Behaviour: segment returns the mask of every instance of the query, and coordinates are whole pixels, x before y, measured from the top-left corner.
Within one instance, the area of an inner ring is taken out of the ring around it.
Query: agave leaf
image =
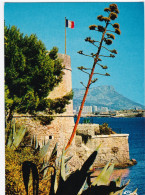
[[[74,156],[71,156],[65,159],[65,165],[70,159]]]
[[[16,135],[16,126],[15,119],[12,124],[13,137],[13,141],[15,139]]]
[[[86,179],[80,190],[77,195],[81,195],[83,191],[86,184],[87,179]]]
[[[81,194],[84,195],[89,195],[87,194],[96,195],[118,195],[118,193],[122,192],[128,184],[128,183],[121,187],[117,187],[115,182],[113,181],[111,181],[109,185],[92,186],[90,187]]]
[[[139,189],[137,189],[130,194],[131,195],[137,194],[137,190]]]
[[[38,147],[38,143],[37,136],[35,136],[35,149],[39,148]]]
[[[15,132],[16,130],[16,124],[15,120],[16,119],[12,120],[12,128]]]
[[[24,137],[24,136],[26,132],[26,128],[23,127],[25,126],[22,126],[15,135],[13,143],[12,148],[16,149],[19,145]]]
[[[5,144],[9,147],[11,147],[14,139],[15,129],[15,120],[13,121],[11,121],[12,126],[9,131],[7,137],[7,144]]]
[[[50,190],[49,195],[55,195],[54,185],[55,185],[56,171],[54,167],[53,166],[54,172],[53,174],[51,171],[51,186]]]
[[[79,191],[83,184],[86,178],[86,175],[84,175],[78,170],[77,170],[69,176],[66,181],[65,180],[63,184],[61,181],[62,185],[61,186],[59,181],[59,184],[58,189],[56,193],[56,195],[76,195]]]
[[[13,132],[11,128],[8,135],[8,137],[7,146],[10,147],[12,145],[13,141]]]
[[[60,175],[60,170],[57,170],[56,173],[54,187],[54,192],[56,193],[57,190],[59,185],[58,181],[59,173]]]
[[[114,164],[112,164],[106,171],[105,173],[97,183],[97,185],[108,185],[110,181],[109,182],[110,177],[113,172],[114,168]]]
[[[39,173],[43,173],[43,179],[44,179],[47,173],[49,165],[47,162],[45,162],[44,158],[43,161],[42,168],[41,168]]]
[[[57,155],[57,143],[56,143],[54,148],[50,156],[49,160],[49,164],[52,165],[53,165],[56,159]]]
[[[31,140],[32,146],[34,149],[35,147],[34,148],[35,144],[35,136],[33,134],[32,142]]]
[[[89,169],[92,165],[94,161],[95,160],[98,153],[98,149],[100,148],[97,148],[89,157],[84,163],[82,166],[81,171],[88,171]]]
[[[28,195],[28,187],[30,176],[30,171],[32,171],[33,181],[33,193],[34,195],[38,195],[39,181],[38,171],[36,166],[33,162],[29,161],[24,161],[22,167],[23,177],[25,188],[27,195]]]
[[[121,186],[121,176],[120,176],[116,179],[115,183],[116,181],[116,186],[119,187]]]
[[[101,142],[98,147],[97,146],[96,150],[97,152],[100,148],[102,144]]]
[[[46,168],[45,169],[43,175],[43,180],[46,176],[48,171],[48,167]]]
[[[121,176],[120,176],[116,179],[115,183],[116,181],[116,186],[119,187],[121,186]],[[119,193],[118,194],[118,195],[122,195],[122,193],[124,189]]]
[[[66,179],[65,170],[65,157],[64,156],[65,150],[63,148],[61,159],[61,176],[65,182]]]
[[[31,138],[31,141],[30,146],[32,147],[33,142],[33,138]]]
[[[46,145],[46,141],[44,136],[44,145]]]
[[[62,163],[61,162],[62,155],[60,156],[56,159],[58,165]],[[66,155],[69,150],[68,149],[70,148],[67,148],[64,152],[64,156],[66,156]],[[69,158],[70,158],[70,157],[69,156]]]
[[[94,151],[88,158],[84,163],[81,169],[82,170],[77,170],[68,177],[67,180],[64,181],[64,184],[63,182],[61,186],[59,183],[58,189],[56,193],[56,195],[63,195],[61,194],[66,195],[64,194],[70,195],[74,195],[78,194],[78,193],[82,187],[88,175],[89,168],[90,168],[94,161],[96,157],[97,153],[97,151]],[[63,161],[60,163],[64,163]],[[64,166],[63,164],[63,166],[61,165],[63,168]],[[64,155],[65,154],[61,155],[64,156]],[[97,149],[98,151],[98,148]],[[63,181],[63,178],[62,179]]]
[[[98,176],[97,178],[96,176],[96,178],[92,184],[92,186],[94,186],[98,184],[98,183],[101,179],[105,173],[109,166],[110,162],[110,160],[105,166],[101,172]]]
[[[129,183],[131,181],[129,180],[126,184],[121,187],[116,187],[116,191],[115,189],[114,192],[110,192],[109,195],[115,195],[122,194],[123,191]]]
[[[64,194],[69,195],[74,195],[78,194],[78,193],[83,185],[88,175],[88,171],[90,167],[94,161],[96,157],[97,153],[97,151],[94,151],[84,163],[81,169],[82,170],[77,170],[69,176],[65,182],[60,187],[60,184],[56,193],[56,195],[63,195],[61,194],[66,195]]]
[[[56,160],[59,162],[57,162],[59,166],[60,161],[60,157],[61,159],[60,171],[58,170],[55,178],[54,189],[55,193],[59,195],[60,193],[60,195],[62,194],[61,191],[62,193],[64,183],[66,179],[65,170],[65,156],[64,158],[65,154],[65,150],[63,148],[62,155]],[[59,182],[58,184],[58,179],[56,178],[59,178]]]
[[[33,180],[33,178],[32,171],[30,170],[29,179],[28,186],[28,190],[32,184]]]
[[[39,156],[40,158],[44,158],[44,157],[46,154],[48,150],[50,142],[48,140],[47,144],[42,147],[39,152]]]

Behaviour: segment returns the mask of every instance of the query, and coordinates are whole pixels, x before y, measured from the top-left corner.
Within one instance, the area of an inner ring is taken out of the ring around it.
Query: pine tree
[[[5,34],[5,104],[6,116],[8,121],[12,119],[14,112],[20,113],[24,113],[35,114],[40,111],[45,111],[47,114],[60,113],[65,111],[65,105],[69,104],[69,100],[72,99],[72,92],[71,92],[63,97],[53,100],[47,98],[50,92],[62,81],[63,73],[63,68],[61,61],[57,56],[58,49],[55,47],[49,52],[47,51],[45,46],[40,39],[38,40],[37,36],[33,34],[29,36],[25,35],[25,37],[16,26],[9,27],[5,26],[4,30]]]

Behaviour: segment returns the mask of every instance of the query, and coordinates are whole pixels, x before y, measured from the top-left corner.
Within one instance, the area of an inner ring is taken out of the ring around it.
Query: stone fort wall
[[[85,145],[82,141],[82,137],[80,136],[76,136],[76,151],[77,155],[82,162],[86,159],[87,159],[90,154],[101,144],[97,157],[93,165],[95,167],[101,167],[106,165],[109,161],[113,163],[118,166],[123,167],[128,164],[129,166],[130,162],[129,151],[128,136],[130,135],[126,134],[112,134],[110,135],[101,135],[93,136],[89,139],[87,143]]]

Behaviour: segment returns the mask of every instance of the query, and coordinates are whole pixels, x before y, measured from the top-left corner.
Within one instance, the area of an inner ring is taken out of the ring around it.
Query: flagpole
[[[66,53],[66,16],[65,18],[65,55]]]

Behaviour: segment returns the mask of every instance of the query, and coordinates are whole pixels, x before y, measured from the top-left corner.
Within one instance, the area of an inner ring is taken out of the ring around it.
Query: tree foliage
[[[57,100],[54,101],[47,98],[50,92],[61,82],[63,74],[63,67],[61,61],[57,56],[58,49],[55,46],[49,53],[44,45],[41,40],[38,40],[37,36],[33,34],[29,36],[27,35],[24,36],[16,26],[9,27],[5,26],[4,30],[5,36],[5,95],[6,100],[5,102],[6,114],[10,120],[13,116],[13,112],[34,114],[38,111],[47,111],[47,113],[51,113],[59,111],[59,113],[64,111],[65,105],[69,103],[69,101],[72,97],[72,93],[68,94],[61,98],[63,103],[58,105],[59,109],[57,111]]]

